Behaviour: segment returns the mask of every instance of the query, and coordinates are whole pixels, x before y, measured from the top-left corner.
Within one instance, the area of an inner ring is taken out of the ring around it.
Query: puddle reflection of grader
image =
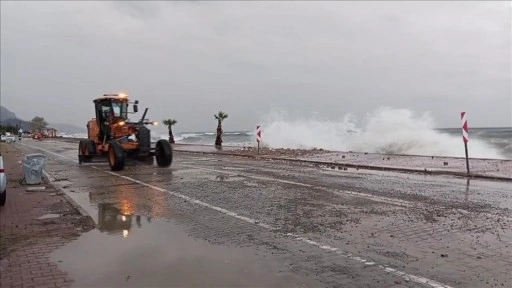
[[[130,102],[127,94],[104,94],[103,96],[93,100],[96,113],[96,117],[87,122],[88,139],[79,141],[78,156],[79,164],[92,162],[93,158],[99,156],[107,158],[112,171],[118,171],[124,169],[126,159],[132,159],[152,164],[155,157],[159,167],[169,167],[172,162],[172,149],[168,140],[162,139],[158,140],[153,148],[151,140],[151,132],[145,125],[156,125],[156,122],[147,121],[145,117],[149,108],[146,108],[141,119],[137,122],[130,122],[128,119],[128,105],[133,103],[133,113],[138,113],[138,101]]]
[[[117,208],[113,204],[107,203],[98,203],[98,229],[102,232],[107,232],[114,233],[125,230],[129,231],[131,229],[132,221],[132,215],[128,214],[124,214]]]
[[[122,232],[123,237],[127,237],[132,229],[132,227],[134,221],[138,229],[142,227],[142,219],[141,215],[134,215],[125,211],[124,212],[111,203],[98,203],[98,223],[97,228],[100,232],[104,232],[113,235],[121,234]],[[147,223],[151,223],[151,217],[146,217]]]

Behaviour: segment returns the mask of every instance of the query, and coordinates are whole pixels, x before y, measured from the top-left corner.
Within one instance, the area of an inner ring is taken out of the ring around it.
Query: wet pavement
[[[48,157],[46,169],[52,180],[93,217],[98,227],[51,254],[53,260],[74,279],[77,287],[122,286],[300,287],[512,287],[512,192],[511,183],[462,179],[445,176],[417,175],[375,171],[344,171],[215,155],[195,155],[176,152],[171,168],[160,168],[150,164],[129,164],[124,171],[113,173],[105,162],[77,165],[76,144],[48,139],[48,141],[27,141],[16,144],[27,152],[44,152]]]
[[[256,286],[267,287],[303,286],[315,287],[315,283],[306,279],[302,280],[289,271],[288,267],[253,248],[240,248],[217,245],[192,237],[176,224],[171,221],[164,221],[138,215],[124,215],[112,205],[99,204],[99,208],[101,217],[97,229],[85,234],[78,240],[51,254],[54,261],[61,263],[63,270],[69,272],[69,276],[75,280],[74,285],[81,287],[111,287],[115,286],[164,287],[252,287]]]

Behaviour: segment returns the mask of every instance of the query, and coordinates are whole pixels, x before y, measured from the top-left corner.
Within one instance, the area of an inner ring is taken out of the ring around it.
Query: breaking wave
[[[417,116],[409,109],[396,109],[385,107],[376,110],[368,115],[363,126],[358,125],[357,119],[351,114],[345,115],[341,121],[328,121],[315,118],[293,120],[282,112],[271,113],[264,121],[262,127],[264,145],[271,148],[280,148],[303,149],[322,148],[326,150],[416,155],[465,157],[465,155],[461,132],[459,129],[460,136],[448,133],[444,133],[435,127],[435,122],[428,112]],[[472,138],[470,128],[469,157],[478,158],[508,159],[503,151],[484,139]],[[454,123],[459,123],[455,118]]]

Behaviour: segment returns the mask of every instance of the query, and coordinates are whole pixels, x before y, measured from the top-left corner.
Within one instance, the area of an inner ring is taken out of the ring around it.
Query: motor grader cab
[[[127,94],[104,94],[103,96],[93,100],[95,109],[96,117],[88,121],[87,126],[88,138],[79,142],[78,154],[79,164],[91,162],[97,156],[106,156],[108,160],[111,170],[118,171],[124,169],[126,159],[133,159],[145,162],[149,160],[153,163],[153,157],[156,158],[159,167],[169,167],[172,162],[172,149],[168,140],[162,139],[158,140],[153,148],[151,141],[151,134],[146,125],[156,125],[156,122],[147,121],[145,117],[149,108],[146,108],[140,120],[136,122],[131,122],[128,117],[129,113],[138,113],[138,101],[130,102]],[[127,112],[130,104],[133,106],[133,112]]]

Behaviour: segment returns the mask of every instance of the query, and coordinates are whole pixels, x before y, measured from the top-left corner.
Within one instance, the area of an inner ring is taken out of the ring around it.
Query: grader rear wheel
[[[112,171],[119,171],[124,169],[125,163],[125,158],[124,151],[120,144],[115,141],[113,141],[109,143],[108,154],[108,159],[110,167]]]
[[[91,140],[87,139],[83,140],[80,140],[79,145],[78,151],[79,157],[79,164],[91,162],[93,157],[96,153],[96,147],[95,143]]]
[[[78,163],[81,165],[83,162],[83,149],[84,143],[83,145],[84,140],[80,140],[79,142],[78,151]]]
[[[88,152],[86,156],[87,149],[87,145],[86,140],[80,140],[79,143],[78,152],[79,164],[90,162],[87,160],[90,160],[88,156]]]

